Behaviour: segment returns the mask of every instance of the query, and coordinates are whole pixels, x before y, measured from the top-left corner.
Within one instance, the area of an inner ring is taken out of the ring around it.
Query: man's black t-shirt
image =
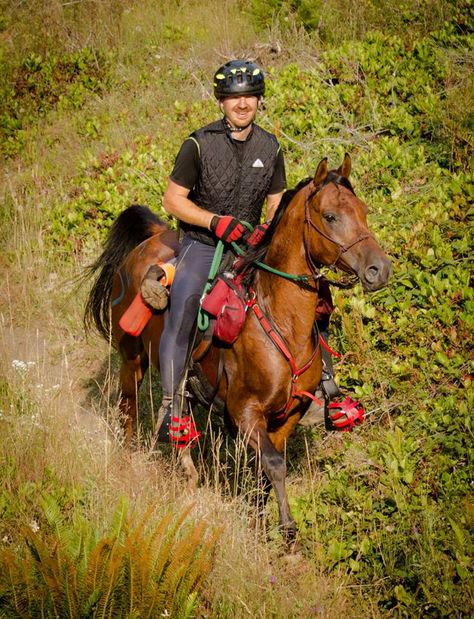
[[[190,190],[194,187],[197,181],[199,173],[199,148],[195,139],[191,137],[184,141],[177,156],[173,170],[170,176],[171,180],[177,184]],[[283,191],[286,187],[286,179],[283,154],[281,150],[278,153],[272,178],[268,194],[274,194]],[[246,141],[233,140],[233,143],[240,149],[245,149]]]

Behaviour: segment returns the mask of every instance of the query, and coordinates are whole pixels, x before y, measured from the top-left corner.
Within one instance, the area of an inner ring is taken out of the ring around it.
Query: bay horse
[[[253,269],[251,279],[252,299],[241,334],[233,345],[223,348],[223,371],[217,386],[217,368],[221,346],[215,340],[199,362],[202,373],[210,383],[215,385],[217,395],[225,404],[226,412],[234,427],[259,456],[268,489],[273,486],[278,504],[280,529],[288,541],[296,535],[296,525],[290,511],[285,485],[286,465],[284,454],[285,443],[309,405],[310,396],[320,384],[322,369],[321,351],[314,327],[322,265],[333,267],[358,277],[365,291],[374,291],[386,285],[391,273],[391,263],[367,227],[367,207],[355,194],[349,179],[351,160],[347,154],[338,170],[329,170],[326,158],[320,162],[313,177],[286,193],[260,245],[244,258],[248,265],[258,258],[272,269],[284,274],[300,274],[300,279],[294,281],[260,268]],[[126,437],[131,438],[137,418],[137,393],[150,362],[159,370],[158,349],[166,312],[155,311],[140,336],[129,335],[120,328],[119,320],[139,291],[141,283],[151,264],[172,259],[179,251],[177,236],[146,207],[132,206],[124,211],[114,223],[102,254],[88,272],[97,276],[88,299],[85,316],[86,326],[93,326],[119,350],[122,361],[120,372],[121,409]],[[271,332],[282,342],[286,352],[277,343]]]

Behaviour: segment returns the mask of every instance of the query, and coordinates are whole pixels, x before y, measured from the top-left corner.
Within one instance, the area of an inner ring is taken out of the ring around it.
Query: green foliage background
[[[473,505],[472,500],[472,339],[474,300],[472,281],[473,152],[474,136],[473,76],[474,60],[473,9],[471,0],[416,0],[394,3],[383,0],[309,2],[305,0],[252,0],[229,3],[225,10],[189,1],[140,5],[111,0],[94,4],[95,18],[91,17],[92,3],[3,3],[0,48],[0,132],[6,182],[1,220],[5,267],[15,267],[19,250],[31,256],[38,252],[51,266],[59,261],[86,263],[96,254],[108,228],[123,208],[134,202],[148,204],[162,216],[161,197],[179,145],[189,132],[218,116],[209,81],[215,66],[229,56],[250,55],[265,67],[268,89],[260,124],[277,135],[284,149],[290,186],[312,173],[325,155],[335,167],[349,151],[354,161],[353,181],[358,195],[368,203],[370,225],[393,260],[394,274],[389,287],[370,296],[337,292],[332,344],[347,355],[337,371],[340,384],[360,397],[368,413],[368,423],[356,434],[327,438],[318,429],[309,432],[311,466],[323,474],[312,477],[291,444],[289,450],[292,507],[299,525],[305,556],[327,575],[344,573],[351,587],[368,587],[374,600],[374,616],[427,617],[469,617],[472,612]],[[39,246],[26,249],[6,232],[18,223],[18,194],[25,204],[37,202],[33,226]],[[6,520],[15,518],[14,499],[4,492],[0,512]],[[237,606],[227,599],[214,616],[231,616]]]

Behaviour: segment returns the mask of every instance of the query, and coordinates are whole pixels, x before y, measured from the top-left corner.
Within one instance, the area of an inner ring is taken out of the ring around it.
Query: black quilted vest
[[[258,126],[254,124],[250,135],[244,143],[235,144],[221,119],[204,127],[191,135],[199,144],[200,169],[197,183],[190,193],[189,198],[202,208],[219,215],[231,215],[254,226],[259,223],[263,205],[269,190],[275,167],[279,146],[275,137]],[[217,244],[214,235],[208,230],[182,222],[181,227],[188,235],[206,244]]]

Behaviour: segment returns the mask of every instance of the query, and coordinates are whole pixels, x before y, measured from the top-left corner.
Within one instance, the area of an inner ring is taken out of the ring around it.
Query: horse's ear
[[[349,154],[345,152],[345,156],[343,162],[339,168],[337,169],[337,173],[343,177],[347,179],[349,178],[351,170],[351,158]]]
[[[313,180],[315,187],[317,187],[324,182],[328,174],[328,159],[324,158],[319,164],[316,170],[315,175]]]

